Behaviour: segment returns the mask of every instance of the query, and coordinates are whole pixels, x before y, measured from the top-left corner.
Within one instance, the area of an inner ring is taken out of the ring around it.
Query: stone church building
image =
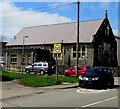
[[[27,27],[22,29],[16,36],[16,37],[9,41],[6,47],[5,62],[6,68],[20,70],[22,66],[26,67],[25,66],[42,60],[46,60],[55,63],[55,60],[56,54],[54,54],[54,44],[59,43],[62,45],[62,53],[58,55],[58,64],[59,66],[63,65],[67,67],[67,66],[71,66],[76,65],[76,55],[77,29],[77,22],[71,22],[69,23],[55,24],[31,27]],[[120,65],[120,60],[118,56],[119,52],[117,47],[118,47],[119,40],[120,39],[115,36],[114,36],[110,23],[108,19],[107,13],[106,11],[105,17],[102,21],[101,19],[95,20],[91,20],[87,21],[79,22],[80,27],[79,32],[79,65],[94,66],[103,66],[114,67]]]

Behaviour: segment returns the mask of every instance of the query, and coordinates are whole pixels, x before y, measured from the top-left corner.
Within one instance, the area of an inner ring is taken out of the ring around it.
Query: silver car
[[[46,62],[37,62],[35,63],[31,64],[33,65],[26,66],[25,71],[28,75],[30,72],[40,73],[42,75],[48,72],[48,63]]]

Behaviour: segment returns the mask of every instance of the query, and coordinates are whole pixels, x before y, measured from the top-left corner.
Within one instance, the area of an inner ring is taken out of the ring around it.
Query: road
[[[2,106],[5,107],[77,107],[74,109],[76,109],[80,107],[84,107],[82,108],[89,107],[118,107],[118,87],[116,87],[112,89],[104,89],[100,90],[94,89],[88,89],[77,87],[71,87],[69,88],[63,89],[45,90],[45,92],[41,94],[37,93],[29,96],[20,97],[7,100],[2,101]]]

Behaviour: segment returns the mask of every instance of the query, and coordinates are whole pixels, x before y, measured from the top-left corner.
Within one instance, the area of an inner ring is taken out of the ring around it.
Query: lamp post
[[[25,38],[28,38],[28,36],[24,36],[23,38],[23,42],[22,53],[22,73],[23,71],[23,67],[24,59],[23,61],[24,55],[24,48]]]
[[[61,45],[62,57],[62,67],[64,64],[64,51],[63,44],[63,40],[61,41]]]

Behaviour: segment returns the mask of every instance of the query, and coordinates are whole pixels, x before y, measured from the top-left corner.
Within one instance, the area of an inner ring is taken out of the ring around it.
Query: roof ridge
[[[93,19],[95,20],[91,20],[81,21],[82,22],[88,22],[93,21],[104,20],[102,19]]]
[[[67,22],[61,23],[51,24],[41,25],[28,27],[24,27],[23,29],[27,28],[31,28],[40,27],[47,26],[60,25],[66,24],[77,23],[77,21],[72,21],[74,22]],[[96,19],[92,20],[80,21],[81,23],[93,21],[104,20],[102,19]]]
[[[26,27],[24,28],[28,28],[41,27],[46,26],[59,25],[66,24],[75,23],[75,20],[74,22],[70,22],[60,23],[52,24],[40,25],[36,26]]]

